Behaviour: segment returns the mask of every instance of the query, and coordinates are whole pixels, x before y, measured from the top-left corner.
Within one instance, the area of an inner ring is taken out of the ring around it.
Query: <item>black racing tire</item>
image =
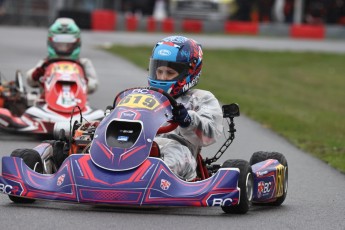
[[[250,165],[247,161],[238,159],[236,160],[229,160],[225,161],[221,167],[223,168],[227,168],[231,167],[235,168],[239,168],[240,172],[238,184],[238,186],[240,189],[240,201],[238,205],[234,206],[222,206],[222,210],[226,213],[239,214],[243,214],[247,213],[249,209],[252,204],[253,194],[253,180],[252,169]]]
[[[270,159],[274,159],[276,160],[285,167],[284,173],[283,190],[283,195],[279,197],[274,201],[269,203],[265,203],[265,205],[276,206],[280,206],[284,201],[286,199],[288,187],[288,164],[286,159],[284,155],[278,152],[259,151],[254,153],[253,154],[249,161],[250,165],[254,165],[254,164]],[[260,205],[260,203],[253,203],[256,205]]]
[[[11,157],[17,157],[22,158],[25,164],[32,169],[39,173],[43,173],[43,165],[42,160],[38,152],[32,149],[16,149],[11,153]],[[35,199],[26,198],[15,196],[9,195],[9,199],[15,203],[31,203],[35,202]]]

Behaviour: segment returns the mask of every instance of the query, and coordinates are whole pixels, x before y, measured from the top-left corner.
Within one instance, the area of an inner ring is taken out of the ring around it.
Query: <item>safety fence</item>
[[[330,38],[345,39],[345,25],[329,25],[321,24],[317,25],[303,24],[267,23],[252,21],[249,22],[228,20],[224,21],[220,21],[189,19],[178,19],[169,17],[161,20],[158,20],[150,16],[140,16],[133,14],[124,14],[113,10],[103,9],[99,9],[88,11],[68,9],[61,9],[53,16],[50,14],[43,15],[42,13],[48,10],[44,8],[42,11],[43,4],[39,6],[42,8],[35,8],[35,11],[24,11],[12,10],[8,7],[7,17],[0,17],[0,24],[19,25],[30,25],[47,27],[53,22],[56,17],[68,17],[73,18],[82,29],[89,29],[95,31],[118,31],[141,32],[159,32],[172,34],[181,33],[210,33],[238,35],[246,35],[255,36],[259,35],[266,36],[275,36],[296,38],[305,39],[326,39]]]
[[[345,26],[340,26],[310,25],[306,24],[279,24],[252,22],[230,21],[207,21],[192,19],[178,19],[168,18],[161,20],[156,20],[152,17],[139,17],[135,15],[129,15],[117,14],[116,12],[108,10],[95,10],[91,12],[90,29],[97,31],[133,31],[131,32],[140,31],[152,32],[175,33],[179,32],[190,33],[217,33],[243,35],[264,35],[287,36],[293,38],[317,39],[334,38],[345,38]]]

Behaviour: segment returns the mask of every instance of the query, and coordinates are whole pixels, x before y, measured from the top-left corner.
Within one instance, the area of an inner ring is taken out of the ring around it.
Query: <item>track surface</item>
[[[220,160],[222,162],[227,159],[239,158],[248,160],[253,152],[260,150],[272,150],[281,152],[286,156],[289,166],[289,187],[287,199],[281,207],[254,207],[245,215],[225,215],[220,208],[161,208],[149,209],[97,207],[93,206],[39,201],[29,205],[19,205],[11,203],[7,196],[0,194],[0,217],[1,229],[100,229],[104,228],[121,229],[254,229],[345,229],[345,176],[322,162],[299,150],[277,135],[244,116],[235,120],[237,132],[235,142]],[[91,58],[100,77],[100,86],[98,91],[90,97],[91,106],[104,109],[112,100],[116,93],[125,88],[146,84],[146,72],[120,58],[93,48],[97,45],[105,45],[113,42],[120,44],[145,44],[152,45],[166,35],[162,34],[149,34],[116,32],[110,33],[96,33],[85,31],[82,35],[82,56]],[[28,28],[0,27],[0,71],[9,80],[14,78],[15,69],[19,69],[24,72],[36,64],[39,59],[45,56],[46,30],[38,28]],[[215,36],[205,36],[195,35],[195,39],[202,43],[204,47],[229,48],[239,47],[257,49],[301,50],[345,53],[345,43],[340,41],[295,41],[284,39],[268,39],[241,37]],[[9,135],[0,131],[0,156],[8,156],[14,148],[33,147],[40,141],[35,138],[28,136]],[[203,151],[205,155],[211,155],[217,151],[221,143]]]

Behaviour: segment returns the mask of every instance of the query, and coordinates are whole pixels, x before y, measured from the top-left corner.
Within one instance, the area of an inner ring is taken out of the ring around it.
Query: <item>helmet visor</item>
[[[156,60],[151,58],[150,60],[149,73],[149,78],[154,80],[169,81],[174,81],[182,79],[188,74],[188,71],[189,67],[187,63],[171,62],[172,61]]]
[[[72,35],[64,34],[62,35],[55,35],[52,39],[52,45],[54,49],[57,53],[64,54],[68,54],[72,53],[78,41],[79,40]]]

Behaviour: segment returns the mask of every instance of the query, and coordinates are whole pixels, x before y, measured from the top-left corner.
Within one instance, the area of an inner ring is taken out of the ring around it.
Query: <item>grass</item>
[[[308,152],[326,162],[345,174],[345,67],[344,63],[345,55],[340,54],[279,52],[275,52],[240,50],[204,50],[204,59],[203,72],[198,87],[212,91],[221,102],[226,103],[236,102],[240,104],[241,112],[283,136],[296,146],[303,150]],[[142,68],[147,69],[152,48],[143,46],[137,47],[113,46],[106,50],[125,58]]]

